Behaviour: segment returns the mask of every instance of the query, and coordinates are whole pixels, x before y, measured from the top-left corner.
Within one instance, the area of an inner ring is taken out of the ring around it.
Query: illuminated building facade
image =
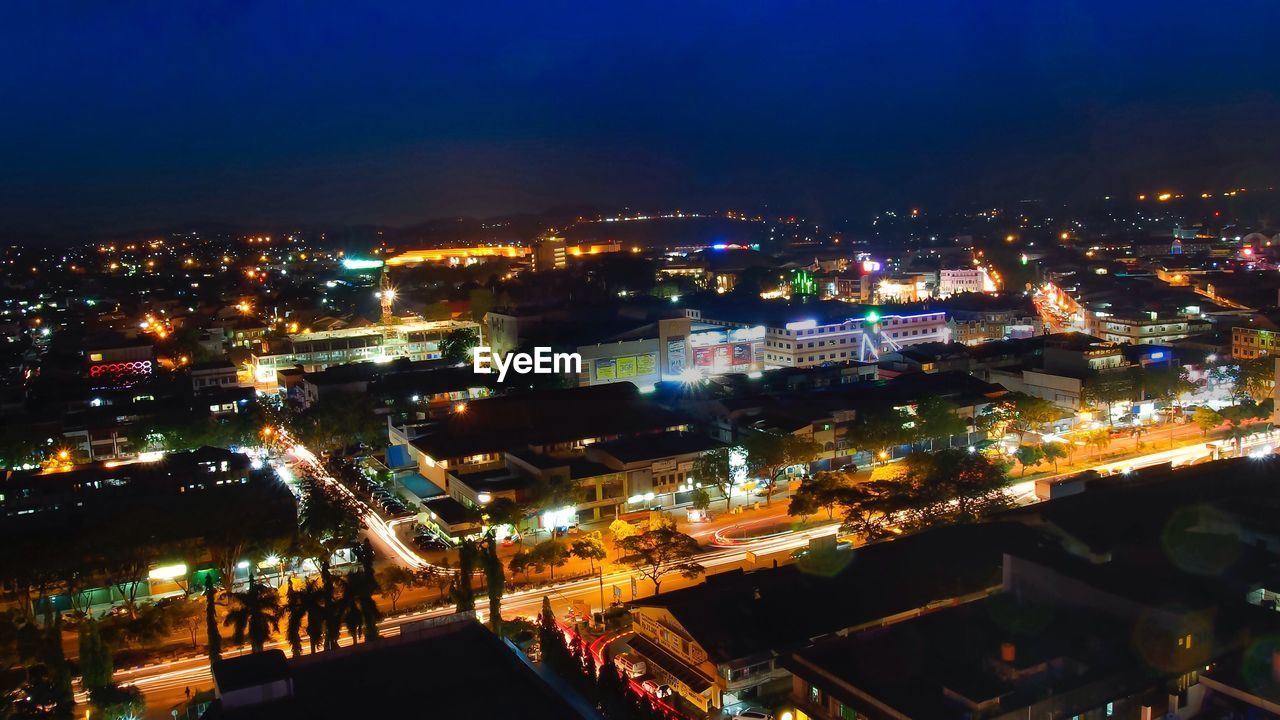
[[[310,333],[293,334],[282,339],[265,341],[254,350],[250,361],[255,383],[275,387],[277,371],[301,366],[306,372],[315,372],[334,366],[364,361],[387,362],[399,358],[407,358],[414,361],[437,359],[441,356],[440,345],[445,335],[455,330],[470,329],[479,334],[480,326],[472,321],[412,321]]]
[[[752,360],[763,368],[786,367],[812,367],[833,363],[876,360],[881,353],[923,343],[948,341],[949,333],[946,313],[942,311],[907,314],[881,314],[875,311],[868,311],[860,317],[820,321],[816,319],[782,320],[773,317],[758,325],[747,325],[727,319],[728,315],[716,318],[717,310],[688,309],[687,313],[694,319],[709,324],[762,331],[762,337],[754,342]]]
[[[470,265],[488,258],[502,258],[521,259],[529,256],[531,252],[530,248],[512,245],[442,248],[415,250],[405,252],[387,259],[385,265],[392,266],[411,265],[427,262],[454,265]]]

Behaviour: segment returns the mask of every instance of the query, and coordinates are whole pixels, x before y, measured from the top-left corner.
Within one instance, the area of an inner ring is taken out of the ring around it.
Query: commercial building
[[[695,302],[686,307],[686,313],[693,321],[733,328],[761,328],[763,336],[755,346],[762,355],[764,367],[809,367],[832,363],[875,360],[882,353],[918,344],[948,340],[948,332],[946,311],[901,311],[851,306],[842,302],[786,303],[726,303],[721,301]]]
[[[387,266],[413,265],[427,262],[454,265],[470,265],[488,258],[500,258],[521,259],[530,255],[530,248],[512,245],[485,245],[476,246],[411,250],[389,258],[385,261]]]
[[[129,592],[137,599],[179,591],[214,565],[210,550],[226,530],[229,517],[235,517],[237,530],[247,541],[267,543],[292,536],[296,529],[296,504],[291,491],[268,470],[255,470],[249,456],[206,446],[191,452],[145,455],[134,461],[114,461],[53,468],[36,472],[9,471],[0,480],[0,540],[8,550],[4,562],[12,566],[32,562],[52,578],[70,578],[83,569],[84,558],[103,551],[134,559],[136,577],[125,577],[105,588],[79,588],[81,604],[102,605],[122,600],[121,592]],[[54,585],[47,600],[60,610],[72,609],[66,588]]]
[[[794,676],[788,710],[799,720],[839,720],[858,717],[927,718],[1142,718],[1242,717],[1269,714],[1276,695],[1273,637],[1280,625],[1272,586],[1280,533],[1274,519],[1273,460],[1245,458],[1175,470],[1147,469],[1128,476],[1090,479],[1082,493],[1011,511],[1001,518],[1034,528],[1040,537],[1005,545],[999,592],[967,604],[936,604],[923,613],[879,628],[865,628],[794,650],[779,663]]]
[[[1259,357],[1275,355],[1280,348],[1280,315],[1270,312],[1251,313],[1247,324],[1234,326],[1231,330],[1231,354],[1233,358],[1242,360],[1255,359]]]
[[[538,240],[534,245],[533,268],[536,272],[542,272],[563,269],[567,266],[567,258],[566,243],[564,239],[559,237],[549,237]]]
[[[319,371],[333,366],[365,361],[388,362],[402,357],[414,361],[441,358],[440,344],[446,335],[456,330],[472,330],[479,334],[480,326],[472,321],[414,321],[395,323],[291,335],[279,340],[264,340],[253,350],[250,362],[255,382],[275,390],[278,370],[300,367],[307,372]]]
[[[545,483],[570,484],[572,502],[539,517],[542,527],[562,527],[627,511],[676,502],[672,494],[660,495],[658,491],[677,492],[679,467],[702,449],[717,446],[712,440],[687,434],[689,418],[656,406],[631,383],[607,384],[491,398],[461,405],[450,415],[430,421],[388,426],[392,452],[406,452],[421,476],[433,486],[466,506],[477,508],[503,496],[521,502]],[[662,485],[653,485],[654,469]]]
[[[635,601],[632,606],[636,635],[626,643],[645,659],[652,675],[699,709],[733,708],[741,702],[782,692],[790,685],[790,671],[779,662],[791,650],[824,635],[840,636],[905,620],[935,608],[977,600],[999,589],[1001,554],[1005,547],[1030,534],[1021,527],[1005,525],[947,527],[891,542],[873,544],[857,549],[826,549],[819,552],[834,553],[839,572],[813,572],[806,562],[745,572],[739,570],[711,575],[700,585]],[[930,567],[930,572],[905,571],[917,567]]]

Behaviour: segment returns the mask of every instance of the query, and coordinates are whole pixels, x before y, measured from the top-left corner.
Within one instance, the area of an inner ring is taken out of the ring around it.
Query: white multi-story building
[[[951,295],[962,293],[977,293],[993,291],[994,287],[984,268],[964,268],[962,269],[942,269],[939,273],[939,279],[936,294],[940,297],[947,297]]]
[[[808,319],[778,323],[767,321],[759,324],[764,327],[764,340],[759,350],[764,367],[814,367],[829,363],[875,360],[882,353],[923,343],[948,341],[949,334],[946,313],[939,311],[910,314],[881,314],[871,310],[864,315],[825,323]],[[690,316],[705,323],[737,327],[744,323],[709,317],[706,310],[689,310]]]

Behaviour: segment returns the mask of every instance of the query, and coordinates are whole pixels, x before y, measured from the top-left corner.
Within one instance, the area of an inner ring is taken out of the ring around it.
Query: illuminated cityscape
[[[602,720],[1217,720],[1280,717],[1280,415],[1280,178],[1272,7],[1053,3],[974,5],[811,2],[471,6],[392,2],[368,7],[211,2],[198,6],[16,4],[0,9],[0,144],[0,658],[0,720],[230,720],[392,717]]]

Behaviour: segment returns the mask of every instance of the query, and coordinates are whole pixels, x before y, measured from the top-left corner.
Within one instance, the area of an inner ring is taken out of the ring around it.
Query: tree
[[[1270,396],[1274,388],[1275,374],[1275,358],[1267,356],[1257,358],[1238,360],[1237,364],[1227,367],[1227,375],[1233,386],[1233,396],[1239,400],[1247,399],[1255,403],[1260,403]]]
[[[728,448],[719,448],[702,453],[695,461],[691,473],[692,478],[701,485],[714,487],[720,492],[726,503],[726,513],[730,508],[733,488],[735,481],[730,462],[732,450]]]
[[[1231,438],[1239,450],[1241,438],[1246,434],[1245,430],[1251,420],[1267,418],[1267,414],[1260,406],[1248,398],[1235,405],[1226,407],[1219,412],[1228,425]]]
[[[290,645],[292,654],[296,657],[302,655],[302,642],[301,633],[305,628],[312,653],[318,652],[323,647],[327,616],[334,611],[333,598],[313,579],[307,578],[299,588],[291,582],[287,596],[288,620],[286,626],[286,635]]]
[[[166,607],[166,611],[173,626],[183,628],[188,632],[191,639],[193,649],[198,648],[198,632],[205,622],[204,613],[198,602],[193,602],[188,597],[173,602]]]
[[[912,421],[904,411],[890,407],[871,410],[859,415],[852,429],[852,435],[863,448],[872,452],[874,465],[875,459],[887,460],[889,456],[889,449],[910,441],[912,436],[906,426]]]
[[[418,582],[418,575],[401,565],[393,563],[382,568],[377,573],[378,583],[384,596],[390,600],[392,613],[396,612],[398,599],[406,589],[416,586]]]
[[[319,400],[297,416],[293,430],[295,436],[301,443],[317,453],[326,453],[355,445],[363,445],[379,449],[387,443],[387,432],[384,418],[378,414],[370,396],[362,393],[335,393],[323,395]]]
[[[465,365],[471,361],[472,348],[478,346],[480,338],[477,332],[470,328],[460,328],[449,332],[444,336],[439,345],[442,360],[449,365]]]
[[[929,450],[933,449],[933,440],[946,437],[949,449],[952,436],[965,433],[968,425],[956,414],[956,405],[936,396],[928,396],[917,403],[915,410],[914,428],[916,441],[929,440]]]
[[[570,657],[564,634],[559,627],[552,609],[549,596],[544,595],[541,611],[539,615],[538,631],[539,643],[541,649],[543,662],[561,673],[567,669]]]
[[[1207,438],[1208,433],[1212,430],[1220,426],[1225,420],[1221,414],[1207,406],[1199,406],[1195,411],[1193,415],[1193,422],[1202,430],[1202,437]]]
[[[616,547],[622,540],[638,534],[639,530],[631,523],[621,519],[616,519],[608,526]]]
[[[999,401],[988,407],[983,416],[984,423],[994,434],[1001,435],[1010,431],[1016,433],[1021,444],[1027,432],[1036,431],[1045,424],[1059,418],[1062,413],[1053,403],[1045,399],[1019,392],[1010,392],[1001,397]]]
[[[1045,442],[1041,447],[1044,460],[1052,463],[1056,474],[1058,467],[1059,460],[1066,458],[1069,453],[1068,451],[1069,443]]]
[[[231,605],[223,624],[233,628],[233,643],[242,644],[247,636],[254,653],[260,653],[274,630],[278,630],[280,618],[282,614],[279,594],[273,587],[257,582],[252,576],[245,591],[230,594]]]
[[[146,712],[145,701],[142,693],[134,686],[125,687],[113,685],[89,690],[90,702],[94,709],[90,714],[94,718],[100,718],[104,720],[131,720],[144,716]]]
[[[1028,467],[1039,464],[1045,457],[1045,453],[1040,445],[1020,445],[1016,452],[1016,457],[1021,467],[1021,476],[1025,477]]]
[[[498,541],[491,531],[486,537],[482,559],[486,582],[486,590],[491,630],[501,638],[503,635],[503,623],[501,615],[501,604],[506,588],[505,576],[503,565],[498,555]]]
[[[568,562],[570,555],[569,550],[564,543],[553,538],[540,543],[534,547],[531,553],[535,563],[541,566],[546,566],[550,568],[550,578],[554,583],[554,574],[555,568],[564,566]]]
[[[474,591],[472,587],[472,578],[479,552],[476,542],[471,539],[464,539],[459,546],[459,558],[458,571],[454,578],[450,594],[455,602],[457,612],[472,612],[475,608]]]
[[[710,504],[711,500],[709,493],[703,487],[698,487],[694,489],[691,498],[691,505],[694,509],[703,511],[707,510]]]
[[[206,573],[204,594],[206,605],[205,613],[208,656],[211,664],[219,660],[221,656],[221,638],[218,626],[216,608],[216,592],[213,580],[212,573]]]
[[[757,430],[745,434],[743,438],[743,446],[747,454],[747,465],[752,472],[766,479],[766,504],[770,504],[772,495],[776,489],[778,476],[789,467],[802,464],[806,466],[815,459],[822,448],[810,438],[768,430]]]
[[[618,561],[630,566],[653,582],[656,595],[659,591],[662,579],[673,572],[686,577],[696,577],[706,570],[694,560],[698,552],[698,545],[695,539],[668,527],[660,527],[625,539],[617,543],[622,554]]]
[[[114,674],[112,652],[103,640],[98,620],[86,616],[81,622],[79,628],[79,660],[83,687],[89,691],[112,686]]]
[[[1136,400],[1141,392],[1137,378],[1133,373],[1113,370],[1103,370],[1090,377],[1083,383],[1081,391],[1081,403],[1094,408],[1105,404],[1108,423],[1113,424],[1114,419],[1111,410],[1114,403]]]
[[[850,485],[849,478],[842,473],[828,472],[819,472],[803,482],[792,495],[789,515],[804,517],[825,508],[829,519],[833,519],[836,507],[842,503],[846,497],[845,489]]]
[[[595,563],[604,560],[607,556],[602,537],[598,531],[593,531],[574,541],[570,547],[570,553],[577,558],[588,560],[591,572],[595,574]]]

